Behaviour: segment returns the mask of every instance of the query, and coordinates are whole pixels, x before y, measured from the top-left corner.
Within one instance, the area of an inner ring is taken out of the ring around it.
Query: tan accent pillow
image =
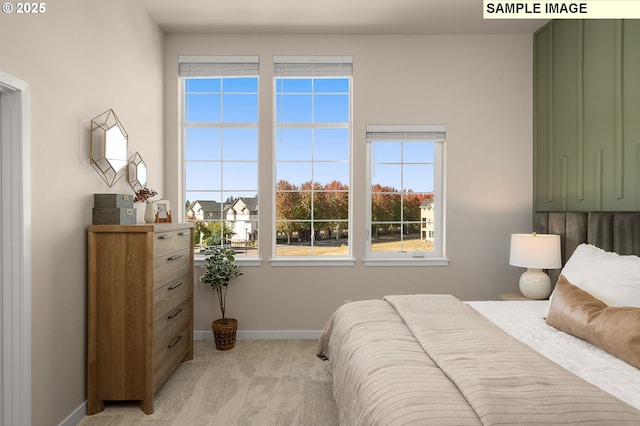
[[[630,364],[640,369],[640,308],[630,307],[609,307],[604,303],[587,292],[571,284],[562,274],[556,285],[546,321],[549,325],[583,339],[603,349]]]

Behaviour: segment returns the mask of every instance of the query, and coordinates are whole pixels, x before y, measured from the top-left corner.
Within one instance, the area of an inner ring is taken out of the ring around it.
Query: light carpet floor
[[[79,426],[154,425],[188,426],[205,425],[245,425],[249,426],[290,425],[338,425],[337,411],[332,394],[332,382],[326,364],[315,356],[317,340],[239,340],[231,351],[216,351],[213,341],[196,341],[194,345],[194,359],[181,364],[171,377],[155,394],[153,415],[145,415],[139,408],[139,403],[107,402],[103,412],[82,418]]]

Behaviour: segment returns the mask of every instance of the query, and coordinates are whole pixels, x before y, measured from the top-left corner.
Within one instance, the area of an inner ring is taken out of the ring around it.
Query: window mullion
[[[404,164],[404,147],[405,143],[403,140],[400,144],[400,200],[400,247],[401,251],[404,251],[404,196],[405,192],[404,177],[404,171],[405,173]]]

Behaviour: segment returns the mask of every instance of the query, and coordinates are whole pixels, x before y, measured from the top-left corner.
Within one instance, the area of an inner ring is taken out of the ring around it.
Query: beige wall
[[[88,164],[89,120],[109,108],[114,108],[130,136],[130,154],[139,150],[149,166],[149,185],[179,206],[178,104],[176,54],[259,54],[262,62],[262,85],[269,89],[271,55],[316,54],[345,54],[354,56],[354,188],[364,186],[364,130],[366,124],[437,123],[447,124],[447,250],[450,266],[391,268],[363,266],[364,191],[354,191],[354,251],[356,267],[270,267],[271,167],[260,169],[262,267],[244,267],[246,274],[235,283],[229,295],[229,313],[240,319],[240,330],[318,330],[341,301],[378,297],[391,293],[446,292],[467,299],[490,299],[505,291],[515,291],[521,270],[507,266],[509,233],[530,230],[532,197],[531,110],[531,36],[320,37],[313,36],[166,36],[163,65],[163,36],[135,2],[124,0],[96,1],[57,0],[47,3],[47,12],[39,16],[0,15],[0,69],[32,84],[32,146],[33,270],[32,325],[33,425],[56,425],[85,402],[86,300],[86,226],[90,223],[93,192],[131,192],[123,181],[108,189]],[[219,315],[210,291],[196,283],[196,330],[208,330],[210,321]],[[271,98],[261,98],[261,160],[271,160]],[[400,69],[393,72],[391,61]]]
[[[260,211],[261,267],[244,267],[245,275],[234,282],[228,297],[228,314],[240,320],[240,331],[295,330],[320,330],[330,315],[343,301],[382,297],[387,294],[410,293],[451,293],[463,299],[496,299],[500,293],[517,291],[518,277],[522,270],[507,265],[510,233],[530,231],[531,227],[532,195],[532,36],[515,35],[487,36],[388,36],[166,35],[165,46],[165,171],[165,187],[171,201],[181,206],[179,173],[180,145],[177,56],[181,54],[251,54],[260,56],[262,93],[271,93],[272,55],[353,55],[353,122],[354,138],[353,159],[354,255],[357,261],[353,267],[274,267],[270,266],[273,170],[270,166],[260,168]],[[447,254],[451,263],[445,267],[367,267],[363,266],[365,221],[365,124],[397,124],[443,124],[447,125],[446,158]],[[210,331],[210,321],[220,316],[212,292],[197,282],[200,271],[196,268],[195,330]],[[260,100],[261,137],[260,160],[269,165],[272,157],[272,98],[264,95]]]
[[[129,134],[129,153],[140,151],[149,166],[150,186],[163,192],[162,67],[163,35],[136,2],[125,0],[56,0],[46,3],[47,9],[43,15],[0,15],[0,69],[31,84],[32,102],[32,264],[32,425],[57,425],[85,402],[86,308],[86,228],[91,222],[92,193],[105,192],[132,193],[124,180],[109,190],[88,163],[90,119],[110,108],[115,110]]]

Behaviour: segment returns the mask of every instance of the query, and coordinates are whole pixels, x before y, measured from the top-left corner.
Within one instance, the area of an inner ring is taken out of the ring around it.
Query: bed
[[[535,231],[561,234],[564,266],[557,277],[557,283],[550,301],[463,302],[450,295],[391,295],[379,300],[358,301],[341,306],[328,321],[318,344],[318,356],[328,360],[341,425],[449,424],[453,425],[540,424],[640,424],[640,259],[636,256],[640,251],[640,213],[543,213],[535,214]]]

